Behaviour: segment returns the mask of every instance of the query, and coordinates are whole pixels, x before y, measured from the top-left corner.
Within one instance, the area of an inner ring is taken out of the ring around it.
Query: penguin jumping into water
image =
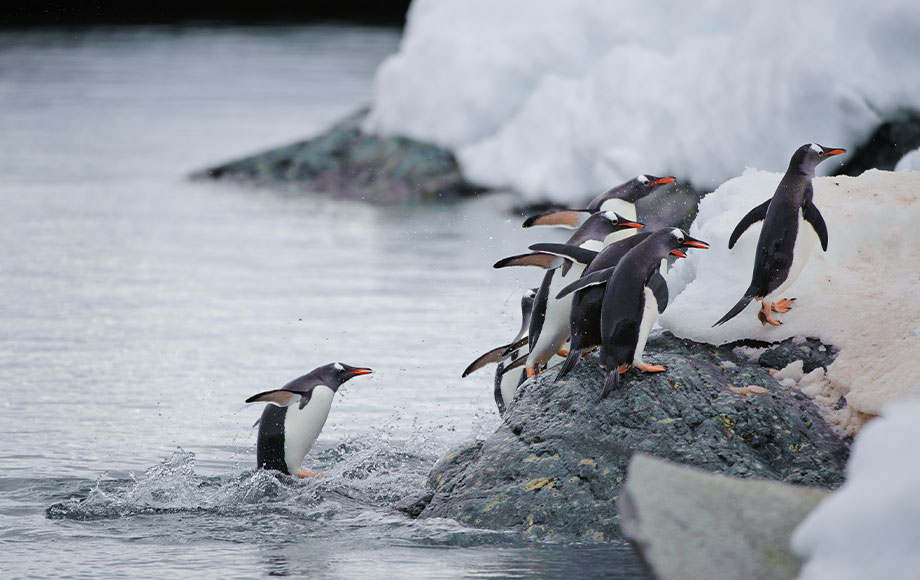
[[[307,374],[291,381],[279,389],[262,392],[247,399],[245,403],[268,402],[260,419],[257,447],[257,464],[260,469],[276,470],[289,475],[295,474],[299,477],[309,477],[317,475],[300,469],[306,455],[313,446],[327,419],[334,395],[345,382],[357,376],[371,374],[371,369],[351,366],[336,362],[319,367]]]
[[[636,221],[637,217],[636,202],[647,196],[659,187],[676,181],[675,177],[659,177],[648,175],[640,175],[635,178],[612,188],[597,196],[582,210],[574,209],[552,210],[530,217],[523,223],[523,227],[542,226],[562,226],[574,228],[584,221],[586,216],[600,211],[614,211],[629,220]]]
[[[619,375],[625,372],[631,363],[647,372],[661,372],[665,370],[663,366],[646,365],[640,362],[642,353],[636,349],[640,342],[643,346],[660,311],[664,310],[668,300],[667,286],[660,275],[661,261],[670,254],[682,258],[687,256],[682,250],[689,247],[708,249],[708,243],[693,238],[678,228],[665,228],[650,235],[625,254],[620,260],[606,284],[601,313],[601,364],[608,372],[604,388],[597,401],[601,400],[619,385]]]
[[[527,353],[527,338],[533,306],[536,289],[529,289],[523,296],[521,300],[522,324],[517,336],[508,344],[497,347],[483,354],[470,364],[462,373],[463,378],[490,363],[498,363],[493,384],[495,401],[500,415],[504,413],[509,407],[517,388],[526,377],[523,369],[517,372],[504,372],[507,363]]]
[[[797,278],[818,240],[825,252],[828,246],[828,235],[825,221],[813,201],[812,181],[817,164],[830,157],[844,153],[845,149],[829,148],[813,143],[801,146],[793,155],[788,168],[771,199],[757,206],[742,218],[730,236],[728,248],[732,249],[739,238],[750,226],[759,221],[763,221],[763,226],[758,240],[751,283],[744,295],[734,307],[712,326],[721,325],[737,315],[754,299],[761,301],[761,307],[757,315],[762,324],[781,325],[780,321],[773,318],[772,312],[784,313],[789,310],[794,299],[776,300]],[[804,220],[811,227],[799,229]]]
[[[585,264],[552,256],[554,264],[546,273],[536,295],[528,333],[528,352],[524,369],[528,377],[533,376],[556,354],[566,356],[568,352],[561,350],[569,335],[569,320],[571,297],[556,298],[558,291],[580,277]],[[623,236],[624,232],[633,232],[644,225],[628,220],[613,212],[603,211],[592,215],[570,238],[566,244],[583,249],[597,251]],[[500,267],[504,261],[500,261],[495,267]]]

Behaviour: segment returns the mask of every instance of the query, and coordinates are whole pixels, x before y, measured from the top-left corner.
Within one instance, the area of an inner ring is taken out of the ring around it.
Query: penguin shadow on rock
[[[845,153],[845,149],[825,147],[815,143],[801,145],[795,152],[784,175],[771,198],[754,208],[740,220],[729,238],[728,248],[732,249],[743,233],[754,224],[763,221],[755,252],[751,283],[742,297],[713,327],[721,325],[738,315],[754,300],[762,302],[756,317],[763,325],[779,326],[782,322],[773,317],[773,313],[784,313],[791,309],[795,298],[782,298],[783,294],[798,277],[818,241],[826,253],[828,246],[828,231],[823,217],[813,202],[813,179],[817,165],[830,157]]]
[[[304,459],[314,445],[328,417],[334,396],[343,384],[355,377],[372,373],[372,369],[335,362],[317,368],[277,389],[261,392],[247,399],[246,403],[263,402],[268,403],[257,423],[259,428],[257,442],[257,468],[271,470],[303,478],[323,475],[301,469]]]

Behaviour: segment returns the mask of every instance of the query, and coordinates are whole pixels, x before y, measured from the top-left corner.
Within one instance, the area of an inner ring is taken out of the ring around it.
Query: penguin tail
[[[754,299],[755,295],[752,289],[749,288],[743,297],[724,316],[712,326],[715,327],[723,324],[737,315],[746,308],[749,303]]]
[[[612,391],[616,389],[619,385],[620,374],[618,365],[612,369],[614,370],[608,372],[603,391],[594,403],[598,404]]]
[[[553,382],[557,382],[563,378],[577,365],[581,358],[582,352],[580,349],[572,348],[564,361],[561,365],[559,372]]]

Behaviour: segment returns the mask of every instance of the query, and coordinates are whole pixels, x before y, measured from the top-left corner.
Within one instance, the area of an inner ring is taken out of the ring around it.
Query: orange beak
[[[827,151],[825,154],[828,156],[838,155],[846,152],[846,150],[844,149],[834,149]]]
[[[632,228],[641,229],[645,227],[644,224],[643,224],[636,222],[632,222],[627,221],[623,222],[619,222],[619,225]]]
[[[686,254],[678,249],[673,249],[675,250],[671,250],[670,254],[675,256],[679,258],[686,258]]]
[[[672,177],[663,177],[653,181],[649,185],[655,186],[656,185],[662,185],[672,183],[676,181],[676,178]]]
[[[700,241],[694,240],[688,240],[683,243],[683,245],[697,248],[702,249],[709,249],[708,243]]]
[[[359,368],[348,372],[347,374],[359,375],[363,375],[372,374],[372,370],[368,368]]]

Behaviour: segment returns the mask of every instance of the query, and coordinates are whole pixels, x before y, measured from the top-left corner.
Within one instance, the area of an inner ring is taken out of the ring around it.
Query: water
[[[498,424],[488,371],[460,380],[460,372],[474,357],[517,333],[520,289],[537,283],[537,273],[491,271],[490,263],[539,240],[503,210],[513,201],[498,197],[455,205],[382,207],[186,180],[191,171],[247,153],[311,135],[370,100],[373,70],[398,45],[399,31],[384,28],[316,26],[281,28],[133,28],[0,31],[0,372],[0,425],[0,576],[13,577],[163,577],[174,574],[227,578],[296,575],[323,577],[635,577],[639,574],[626,547],[525,543],[511,533],[469,529],[451,521],[410,521],[391,506],[423,489],[426,474],[440,453],[473,437],[489,434]],[[334,360],[375,368],[375,375],[356,379],[343,388],[306,468],[325,473],[326,478],[289,483],[254,470],[255,420],[262,410],[244,399]]]

